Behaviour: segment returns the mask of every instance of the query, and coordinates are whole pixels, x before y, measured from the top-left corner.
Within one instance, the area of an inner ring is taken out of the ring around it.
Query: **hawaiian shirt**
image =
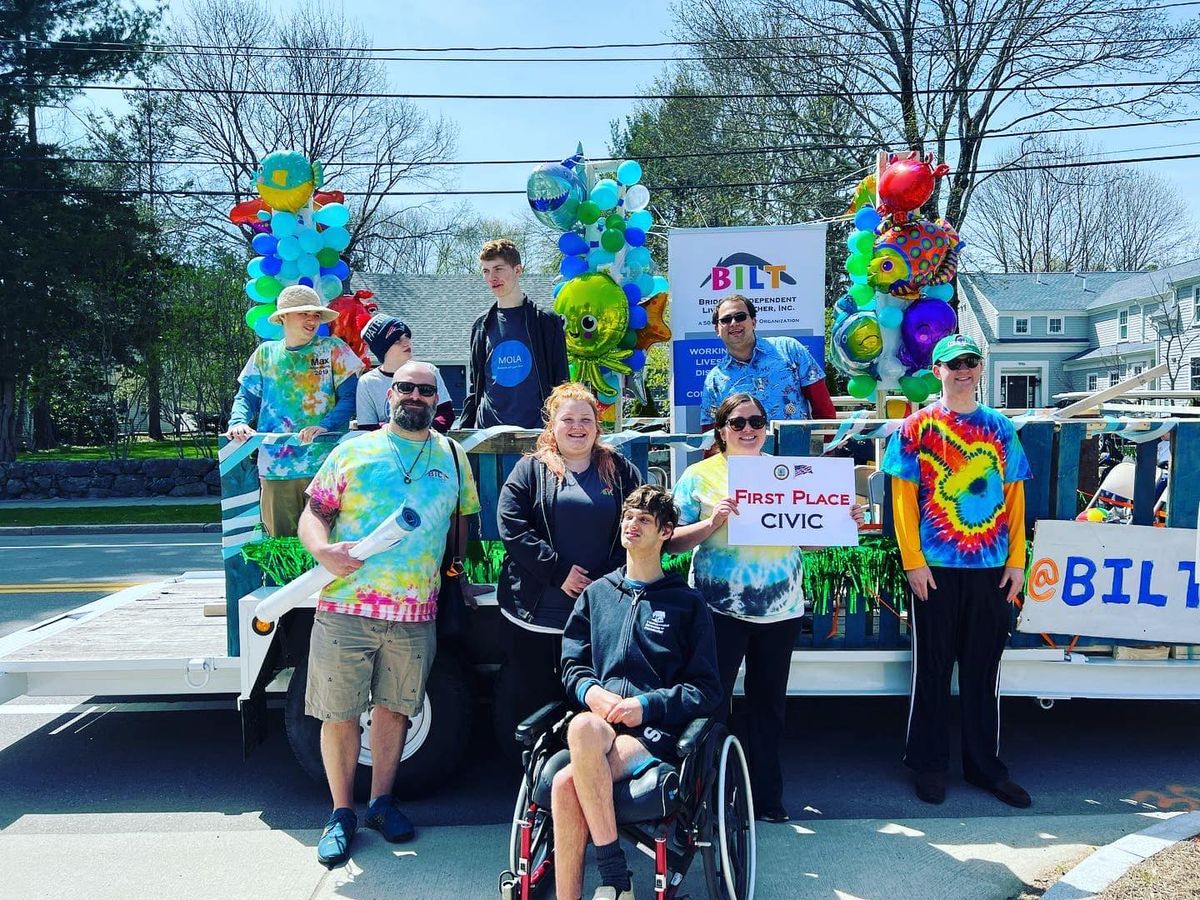
[[[824,379],[824,373],[806,348],[793,337],[779,336],[757,339],[750,361],[742,362],[725,353],[720,362],[707,373],[702,393],[701,406],[701,424],[706,425],[713,423],[717,408],[730,395],[740,392],[751,394],[762,403],[770,420],[807,419],[810,414],[809,402],[800,389]]]
[[[260,432],[298,432],[308,426],[319,425],[336,404],[338,387],[362,368],[362,362],[346,343],[336,337],[318,336],[302,347],[294,350],[287,348],[282,340],[266,341],[258,346],[239,375],[240,388],[258,406],[256,430]],[[265,444],[257,451],[260,476],[269,479],[311,478],[334,446],[329,442],[317,442],[306,445],[290,444]]]
[[[321,590],[317,609],[392,621],[423,623],[435,619],[441,566],[455,505],[463,516],[479,512],[480,502],[465,452],[451,439],[432,431],[427,442],[403,439],[384,428],[336,445],[307,490],[314,507],[337,511],[330,534],[331,542],[362,540],[396,510],[406,506],[420,514],[420,525],[393,547],[368,557],[360,568],[344,578],[337,578]],[[456,485],[454,452],[459,460],[459,481]],[[405,470],[414,477],[410,485],[404,482]]]
[[[759,622],[781,620],[800,616],[804,610],[802,553],[798,547],[758,546],[731,546],[728,542],[728,527],[726,523],[694,549],[688,583],[700,593],[713,611],[736,618]],[[709,517],[718,503],[729,495],[727,459],[722,453],[687,467],[674,488],[674,499],[680,510],[680,525],[694,524]]]
[[[939,401],[909,416],[888,443],[882,465],[883,470],[894,477],[917,483],[920,514],[919,530],[921,549],[929,566],[981,568],[1004,567],[1009,551],[1009,534],[1004,492],[1005,485],[1032,478],[1031,468],[1010,419],[982,404],[969,414],[956,413]]]

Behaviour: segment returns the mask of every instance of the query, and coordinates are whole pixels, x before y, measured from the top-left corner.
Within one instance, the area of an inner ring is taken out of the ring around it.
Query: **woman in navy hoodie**
[[[501,489],[497,510],[499,534],[506,550],[497,591],[508,634],[508,654],[495,691],[495,723],[501,747],[516,754],[515,725],[547,703],[563,698],[560,671],[563,628],[581,590],[622,564],[625,558],[618,535],[622,503],[641,482],[639,471],[623,457],[598,441],[599,403],[582,383],[565,383],[552,390],[545,407],[546,425],[534,452],[519,461]]]

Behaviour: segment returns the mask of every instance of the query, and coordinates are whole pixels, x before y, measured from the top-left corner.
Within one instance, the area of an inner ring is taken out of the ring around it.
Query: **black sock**
[[[595,847],[598,866],[602,885],[614,887],[620,892],[630,890],[631,884],[626,858],[618,840],[609,844]]]

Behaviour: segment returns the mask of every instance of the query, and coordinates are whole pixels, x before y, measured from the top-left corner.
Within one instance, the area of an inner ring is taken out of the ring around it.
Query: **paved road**
[[[0,636],[93,601],[132,582],[145,582],[191,570],[222,568],[218,534],[169,534],[55,535],[0,537]]]
[[[198,884],[211,896],[270,898],[419,896],[426,898],[495,898],[494,877],[502,867],[515,776],[495,759],[483,709],[470,757],[455,784],[404,806],[422,831],[416,843],[396,848],[363,831],[352,865],[328,874],[315,863],[313,848],[326,812],[326,794],[292,763],[278,716],[266,745],[242,762],[238,718],[229,710],[128,713],[61,709],[33,700],[25,709],[0,706],[0,882],[21,897],[126,897],[133,883],[148,897],[193,897]],[[1200,704],[1072,701],[1042,712],[1029,700],[1004,701],[1004,754],[1036,800],[1032,811],[1010,810],[974,788],[953,782],[946,805],[932,808],[916,801],[896,759],[907,709],[901,699],[792,700],[786,749],[787,801],[797,820],[789,826],[760,826],[760,899],[807,898],[1010,898],[1045,869],[1076,862],[1089,848],[1145,827],[1165,811],[1200,808],[1200,774],[1193,751],[1200,741]],[[648,862],[634,855],[642,896],[648,894]]]

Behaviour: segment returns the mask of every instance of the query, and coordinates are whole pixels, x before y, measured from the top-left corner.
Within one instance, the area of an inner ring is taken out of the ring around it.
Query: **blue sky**
[[[484,46],[502,44],[582,44],[669,39],[673,22],[669,4],[660,0],[611,0],[579,5],[533,0],[507,5],[471,0],[342,0],[340,6],[347,18],[360,22],[377,47]],[[457,156],[461,160],[559,158],[570,154],[579,140],[592,157],[606,155],[611,122],[631,112],[633,101],[418,101],[422,106],[455,122],[458,130]],[[417,93],[572,93],[635,94],[650,85],[666,64],[661,62],[572,63],[463,63],[386,61],[392,90]],[[1200,129],[1196,125],[1146,127],[1081,135],[1092,144],[1115,155],[1143,156],[1200,152]],[[457,171],[455,188],[464,189],[523,189],[530,165],[465,167]],[[1169,178],[1190,206],[1200,199],[1200,159],[1146,164],[1142,167]],[[521,215],[526,205],[520,196],[462,198],[487,216],[506,217]],[[120,101],[117,94],[99,92],[71,104],[79,112]],[[669,56],[673,47],[648,50],[600,51],[596,55]],[[985,161],[1006,149],[996,142],[985,153]],[[295,0],[275,0],[278,7],[299,5]],[[559,51],[548,56],[571,56],[574,51]]]

